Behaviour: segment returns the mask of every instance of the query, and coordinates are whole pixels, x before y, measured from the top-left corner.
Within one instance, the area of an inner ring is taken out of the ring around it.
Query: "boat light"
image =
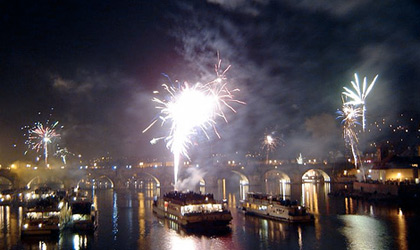
[[[42,223],[39,223],[38,226],[40,229],[42,227]]]
[[[25,229],[29,228],[28,227],[28,224],[24,224],[23,227]]]

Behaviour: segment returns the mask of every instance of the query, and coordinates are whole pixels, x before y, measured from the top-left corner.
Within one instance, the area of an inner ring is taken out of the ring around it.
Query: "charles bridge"
[[[172,186],[174,181],[173,170],[173,166],[127,167],[97,168],[90,167],[47,169],[26,169],[19,171],[0,169],[0,183],[3,185],[8,183],[11,188],[16,188],[29,187],[34,183],[59,183],[61,188],[67,188],[79,186],[82,183],[89,183],[102,180],[103,182],[110,183],[108,188],[113,188],[120,189],[125,188],[136,183],[152,183],[157,187],[167,188]],[[217,185],[218,181],[223,179],[243,185],[247,185],[251,187],[261,185],[268,181],[274,180],[287,183],[301,183],[306,180],[320,180],[326,182],[335,182],[346,166],[343,164],[326,164],[322,163],[314,164],[298,164],[294,163],[286,164],[272,164],[258,163],[245,166],[231,164],[227,164],[210,167],[186,166],[182,166],[179,171],[179,179],[183,181],[187,180],[201,186],[213,186]]]

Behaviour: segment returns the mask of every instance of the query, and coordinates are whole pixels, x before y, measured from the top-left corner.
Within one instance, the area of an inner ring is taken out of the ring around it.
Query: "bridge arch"
[[[64,184],[63,180],[57,177],[53,176],[46,178],[47,177],[42,177],[38,175],[38,176],[33,177],[25,186],[29,189],[32,189],[35,185],[35,187],[46,186],[50,187],[54,189],[59,189],[64,188]]]
[[[245,175],[244,174],[239,172],[239,171],[232,170],[232,172],[240,176],[239,191],[239,196],[241,200],[245,200],[246,198],[246,196],[249,191],[249,178]]]
[[[205,182],[204,178],[201,178],[199,182],[199,190],[201,193],[205,193],[206,180]]]
[[[200,185],[200,191],[205,190],[218,195],[215,196],[219,199],[228,199],[233,205],[236,201],[230,200],[234,198],[234,194],[239,194],[240,199],[245,199],[246,194],[248,191],[250,182],[248,177],[243,173],[239,171],[230,169],[224,169],[226,170],[218,171],[210,175],[206,175],[200,184],[206,184],[205,187]],[[208,186],[207,184],[215,184],[218,186]]]
[[[136,181],[143,179],[140,177],[145,176],[154,181],[156,185],[157,188],[160,188],[161,184],[160,180],[154,175],[146,172],[138,172],[127,178],[126,176],[126,182],[127,188],[132,181],[138,182]]]
[[[205,178],[201,178],[199,182],[200,187],[201,186],[205,186],[206,185],[206,181],[203,179]]]
[[[264,179],[266,183],[269,178],[275,179],[286,180],[283,182],[290,183],[291,183],[291,178],[284,172],[280,170],[276,169],[272,169],[267,171],[264,173]]]
[[[230,171],[238,175],[239,175],[240,179],[240,184],[243,185],[249,185],[249,180],[247,176],[242,173],[241,173],[238,171],[234,170]]]
[[[94,175],[91,173],[87,173],[86,175],[82,177],[77,181],[76,186],[78,188],[86,189],[87,188],[101,188],[101,184],[97,184],[100,179],[104,179],[110,183],[111,184],[110,187],[111,189],[115,187],[115,182],[113,179],[106,175]]]
[[[303,173],[302,177],[302,181],[303,183],[312,182],[331,182],[331,178],[324,170],[318,169],[310,169]]]
[[[13,181],[8,178],[4,176],[0,176],[0,190],[9,189],[11,189],[13,186]]]
[[[269,194],[278,195],[282,195],[284,199],[287,197],[291,195],[291,180],[290,176],[283,171],[282,171],[278,169],[270,169],[264,173],[263,178],[264,181],[263,188],[265,188],[264,192]]]
[[[185,190],[193,190],[198,191],[202,193],[206,193],[206,184],[213,182],[211,178],[204,179],[204,177],[198,177],[197,179],[192,181],[186,185],[181,186],[183,189],[184,191],[186,187],[187,189]],[[217,181],[216,179],[215,181]]]
[[[96,182],[96,180],[100,179],[104,179],[108,180],[111,184],[111,189],[115,187],[114,181],[108,176],[106,175],[101,175],[101,176],[93,178],[93,181]]]

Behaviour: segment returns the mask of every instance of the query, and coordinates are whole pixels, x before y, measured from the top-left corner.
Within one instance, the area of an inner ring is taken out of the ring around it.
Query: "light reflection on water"
[[[397,232],[398,237],[397,241],[399,246],[399,249],[402,250],[406,250],[408,249],[407,236],[407,230],[406,221],[405,219],[402,211],[400,207],[397,219],[397,226],[398,234]]]
[[[384,222],[374,218],[368,216],[362,215],[343,215],[338,218],[344,222],[343,226],[340,230],[345,236],[347,240],[347,245],[348,249],[387,249],[392,243],[392,238],[388,229]]]
[[[161,249],[267,249],[272,248],[307,249],[411,249],[419,243],[417,226],[420,221],[418,215],[407,212],[394,205],[382,206],[356,200],[349,198],[331,197],[327,195],[334,186],[328,183],[306,183],[301,185],[286,184],[287,188],[282,187],[287,193],[287,197],[297,199],[308,207],[315,215],[315,222],[307,224],[291,224],[263,219],[242,214],[237,208],[240,204],[240,187],[235,191],[218,187],[206,187],[207,191],[215,194],[215,198],[220,199],[226,196],[233,216],[231,231],[220,234],[199,234],[186,231],[173,222],[155,217],[152,211],[153,196],[162,191],[155,188],[142,191],[134,190],[96,190],[93,199],[99,211],[98,217],[99,223],[98,230],[93,234],[80,234],[66,231],[56,238],[20,239],[20,228],[22,216],[22,208],[6,206],[0,206],[0,249]]]
[[[116,240],[117,235],[118,231],[118,214],[117,197],[117,192],[114,192],[113,195],[113,203],[112,210],[113,208],[112,217],[112,231],[114,240]]]

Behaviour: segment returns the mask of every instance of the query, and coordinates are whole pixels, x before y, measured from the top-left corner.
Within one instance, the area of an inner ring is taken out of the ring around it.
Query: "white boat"
[[[24,216],[22,220],[21,233],[22,236],[31,235],[46,235],[57,234],[59,233],[61,224],[60,217],[61,210],[58,203],[54,201],[50,200],[40,200],[35,206],[26,208],[25,207]]]
[[[286,221],[291,222],[309,222],[314,220],[314,216],[306,211],[308,210],[303,206],[299,205],[296,201],[284,200],[278,197],[270,195],[257,193],[247,193],[247,200],[242,202],[242,210],[247,214],[254,215],[270,219]]]
[[[166,218],[175,222],[184,227],[200,227],[205,226],[205,228],[222,227],[227,227],[232,219],[230,211],[226,208],[226,204],[218,202],[214,199],[212,194],[206,194],[204,195],[199,193],[189,192],[184,193],[174,191],[176,192],[170,192],[164,195],[163,198],[156,199],[153,204],[153,210],[158,216]]]

